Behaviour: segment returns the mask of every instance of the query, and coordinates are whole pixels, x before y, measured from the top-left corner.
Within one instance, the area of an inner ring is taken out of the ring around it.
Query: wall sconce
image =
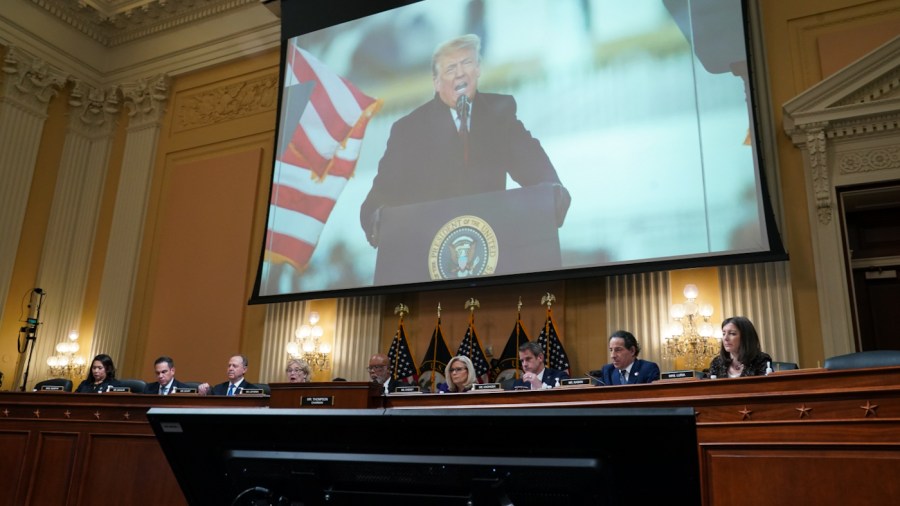
[[[293,359],[305,360],[313,370],[318,371],[329,370],[328,362],[331,351],[331,345],[326,342],[320,342],[323,335],[323,329],[318,324],[320,318],[318,312],[312,311],[309,315],[309,324],[305,324],[294,331],[294,339],[288,342],[286,349],[288,355]]]
[[[663,350],[663,359],[670,359],[685,358],[688,369],[701,370],[707,368],[710,362],[720,352],[720,339],[715,337],[716,329],[709,321],[714,312],[713,305],[706,303],[698,304],[699,290],[695,284],[687,284],[683,291],[686,301],[680,304],[673,304],[670,308],[670,318],[675,321],[669,325],[666,334]]]
[[[57,344],[55,348],[57,354],[47,358],[47,362],[51,375],[55,377],[63,377],[70,378],[83,376],[86,371],[86,361],[84,357],[76,354],[80,348],[78,341],[79,335],[78,331],[72,330],[68,335],[66,340]]]

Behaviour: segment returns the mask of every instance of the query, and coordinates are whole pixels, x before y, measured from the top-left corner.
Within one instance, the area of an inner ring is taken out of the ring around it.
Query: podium
[[[379,226],[379,244],[374,279],[376,285],[420,283],[437,280],[461,279],[544,271],[561,268],[561,259],[556,218],[556,189],[551,185],[533,186],[394,207],[383,209]]]

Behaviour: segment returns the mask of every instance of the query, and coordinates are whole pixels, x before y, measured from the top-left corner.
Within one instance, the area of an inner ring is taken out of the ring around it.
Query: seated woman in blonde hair
[[[477,380],[474,365],[468,357],[464,356],[456,356],[449,361],[445,371],[445,376],[447,383],[438,385],[438,390],[442,392],[464,392],[470,390]]]
[[[311,370],[309,364],[305,361],[297,359],[291,359],[287,364],[286,368],[287,380],[290,383],[311,382]]]

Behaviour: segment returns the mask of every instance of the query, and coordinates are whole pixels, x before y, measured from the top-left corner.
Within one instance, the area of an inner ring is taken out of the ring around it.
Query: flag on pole
[[[354,172],[368,121],[381,108],[381,101],[363,94],[355,85],[332,71],[308,52],[291,43],[287,50],[282,116],[285,121],[275,163],[267,231],[265,256],[268,261],[289,263],[298,269],[304,268],[311,257],[336,201]]]
[[[521,318],[517,318],[515,325],[498,361],[495,378],[497,382],[512,378],[517,379],[521,377],[522,371],[521,364],[519,360],[518,351],[519,346],[524,343],[530,341],[520,319]]]
[[[491,370],[482,347],[477,336],[474,323],[474,315],[472,315],[463,340],[458,350],[457,355],[463,355],[468,357],[472,362],[475,368],[476,378],[478,383],[486,383],[490,381],[490,374]]]
[[[447,366],[452,357],[446,342],[442,334],[440,317],[438,319],[428,349],[419,367],[419,383],[422,391],[436,392],[438,384],[446,381],[444,374]]]
[[[547,318],[538,338],[538,342],[544,350],[545,362],[546,367],[566,372],[566,374],[570,374],[570,370],[569,360],[559,337],[556,331],[551,309],[548,306],[547,313]]]
[[[413,384],[414,385],[418,383],[418,373],[414,363],[411,350],[405,333],[404,326],[401,319],[400,326],[394,336],[388,354],[391,373],[391,377],[396,380]]]

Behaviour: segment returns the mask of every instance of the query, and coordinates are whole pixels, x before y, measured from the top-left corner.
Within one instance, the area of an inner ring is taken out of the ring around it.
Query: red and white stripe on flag
[[[353,175],[368,121],[380,109],[381,101],[363,94],[355,85],[333,72],[308,52],[291,44],[286,59],[285,88],[296,84],[313,82],[311,94],[287,146],[275,162],[266,244],[266,259],[272,261],[289,262],[299,269],[305,267],[311,257],[326,222],[337,200],[349,179]]]

